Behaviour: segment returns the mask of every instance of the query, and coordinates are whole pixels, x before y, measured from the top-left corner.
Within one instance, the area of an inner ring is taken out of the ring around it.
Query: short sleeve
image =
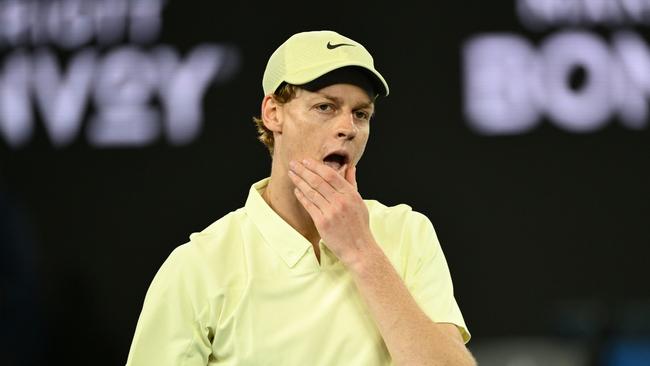
[[[405,277],[406,284],[421,308],[433,321],[438,322],[456,324],[466,344],[471,337],[454,295],[453,285],[447,262],[432,224],[427,217],[417,212],[411,212],[403,231],[402,238],[406,244],[409,265]]]
[[[127,361],[127,366],[143,366],[147,365],[166,366],[190,366],[207,365],[211,350],[211,330],[206,324],[206,306],[201,297],[202,285],[199,277],[192,272],[197,265],[190,252],[189,243],[175,249],[159,269],[147,292],[132,342]]]

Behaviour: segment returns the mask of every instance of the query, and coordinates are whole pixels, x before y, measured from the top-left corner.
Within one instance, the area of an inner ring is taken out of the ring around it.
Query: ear
[[[282,121],[279,115],[279,109],[282,106],[276,102],[272,95],[266,95],[262,101],[261,112],[261,117],[263,121],[266,128],[275,133],[282,133]]]

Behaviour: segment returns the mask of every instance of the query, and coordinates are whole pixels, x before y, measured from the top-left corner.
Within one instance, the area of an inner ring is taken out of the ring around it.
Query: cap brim
[[[316,68],[312,68],[293,73],[286,76],[284,81],[291,84],[297,85],[306,84],[334,70],[349,66],[354,66],[362,68],[364,70],[368,71],[379,95],[386,96],[389,94],[389,89],[387,84],[382,75],[372,68],[367,67],[367,65],[360,63],[353,63],[349,62],[339,62],[326,65],[320,65]]]

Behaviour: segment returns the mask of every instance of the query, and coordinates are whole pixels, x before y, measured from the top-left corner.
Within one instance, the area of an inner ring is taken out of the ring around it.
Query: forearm
[[[321,237],[328,247],[350,270],[361,295],[365,300],[393,359],[397,365],[452,365],[469,366],[475,364],[456,328],[447,324],[436,324],[421,310],[388,259],[374,240],[369,225],[369,215],[367,207],[357,190],[356,175],[356,168],[347,169],[344,178],[324,164],[307,159],[300,162],[292,161],[290,165],[291,171],[289,175],[296,187],[293,193],[311,217]]]
[[[463,343],[461,338],[450,335],[448,324],[441,324],[433,322],[420,308],[388,259],[377,244],[373,242],[350,268],[355,282],[360,293],[364,299],[396,365],[475,365],[475,362]]]

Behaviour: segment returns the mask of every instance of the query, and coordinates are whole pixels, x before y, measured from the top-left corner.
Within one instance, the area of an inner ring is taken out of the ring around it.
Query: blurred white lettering
[[[524,38],[513,34],[490,34],[472,38],[464,47],[465,73],[465,112],[472,127],[482,134],[513,134],[526,132],[533,129],[544,115],[561,129],[573,132],[583,133],[598,130],[614,116],[618,116],[627,128],[642,128],[646,126],[648,114],[646,101],[650,93],[650,51],[641,38],[630,32],[616,34],[611,49],[599,36],[586,32],[567,31],[554,34],[537,49]],[[571,81],[580,73],[579,82]]]
[[[551,120],[560,127],[571,132],[590,132],[599,129],[612,115],[614,101],[610,93],[610,59],[616,56],[609,54],[608,47],[601,38],[589,33],[577,32],[561,32],[552,36],[543,43],[540,50],[541,72],[538,76],[544,88],[546,99],[544,105],[540,106],[547,112]],[[577,87],[571,87],[570,80],[572,73],[583,69],[583,84]]]
[[[78,137],[89,105],[94,106],[95,113],[91,117],[86,133],[89,142],[97,146],[144,146],[157,139],[162,131],[170,142],[177,145],[187,144],[197,136],[201,129],[203,117],[202,106],[203,97],[210,83],[215,79],[228,79],[236,69],[223,67],[236,58],[236,53],[230,48],[211,45],[201,45],[192,50],[183,61],[175,49],[167,46],[160,46],[150,51],[145,51],[133,46],[126,46],[112,50],[101,58],[93,48],[87,48],[74,55],[65,71],[61,70],[54,54],[46,49],[39,49],[34,56],[23,52],[17,52],[8,58],[0,74],[0,131],[12,147],[23,146],[32,134],[34,126],[31,101],[33,95],[52,144],[57,147],[66,147]]]
[[[642,37],[632,32],[626,31],[615,34],[613,45],[614,53],[619,56],[613,59],[613,83],[611,93],[615,99],[614,103],[621,118],[621,122],[631,129],[642,129],[648,124],[648,107],[647,100],[650,96],[650,50]]]
[[[229,80],[238,69],[239,53],[232,47],[206,44],[193,47],[183,59],[175,47],[163,45],[147,45],[146,50],[137,45],[155,42],[162,29],[162,14],[166,0],[0,0],[0,50],[4,52],[0,60],[0,134],[13,149],[25,146],[34,134],[36,111],[53,146],[63,148],[75,142],[83,129],[88,143],[100,147],[136,147],[149,145],[161,138],[174,145],[189,144],[200,134],[203,120],[203,98],[211,82]],[[56,48],[72,51],[63,66]]]
[[[31,69],[30,61],[29,57],[22,52],[16,52],[9,57],[6,61],[4,67],[0,73],[0,132],[11,147],[18,147],[26,143],[32,134],[33,126],[33,119],[31,103],[29,92],[29,81]]]
[[[624,24],[633,24],[646,25],[650,24],[650,0],[517,0],[517,10],[522,23],[533,30],[542,30],[548,27],[566,25],[572,26],[579,25],[601,25],[614,26]]]
[[[41,49],[36,55],[32,70],[33,78],[33,91],[47,131],[53,145],[59,147],[67,145],[76,137],[81,126],[84,109],[95,69],[96,57],[95,53],[91,50],[79,53],[71,60],[70,66],[64,76],[59,68],[57,60],[51,52]]]
[[[158,135],[160,128],[158,121],[159,117],[157,110],[150,105],[159,79],[155,65],[145,53],[134,47],[127,46],[116,50],[107,55],[100,65],[96,81],[95,96],[98,112],[91,120],[88,131],[88,138],[91,143],[101,146],[112,145],[144,145],[154,140]]]
[[[466,44],[464,49],[465,71],[465,112],[472,126],[483,134],[515,134],[524,132],[533,128],[538,122],[540,111],[536,100],[542,96],[534,93],[540,86],[535,84],[540,80],[527,77],[537,66],[534,47],[524,39],[515,35],[505,34],[495,34],[476,37]]]
[[[40,45],[51,44],[67,49],[79,48],[95,40],[102,44],[109,44],[123,41],[128,36],[132,42],[143,43],[154,41],[159,35],[162,24],[162,11],[166,0],[53,0],[49,1],[31,0],[1,0],[0,5],[0,46]]]
[[[228,71],[223,68],[225,59],[224,49],[213,46],[204,46],[196,49],[189,55],[184,65],[180,63],[178,56],[169,48],[160,48],[156,54],[156,58],[160,72],[168,77],[161,80],[162,84],[160,90],[161,96],[166,113],[165,126],[170,142],[174,144],[184,144],[191,140],[199,133],[202,119],[201,110],[202,96],[210,82],[217,72],[223,74]]]

